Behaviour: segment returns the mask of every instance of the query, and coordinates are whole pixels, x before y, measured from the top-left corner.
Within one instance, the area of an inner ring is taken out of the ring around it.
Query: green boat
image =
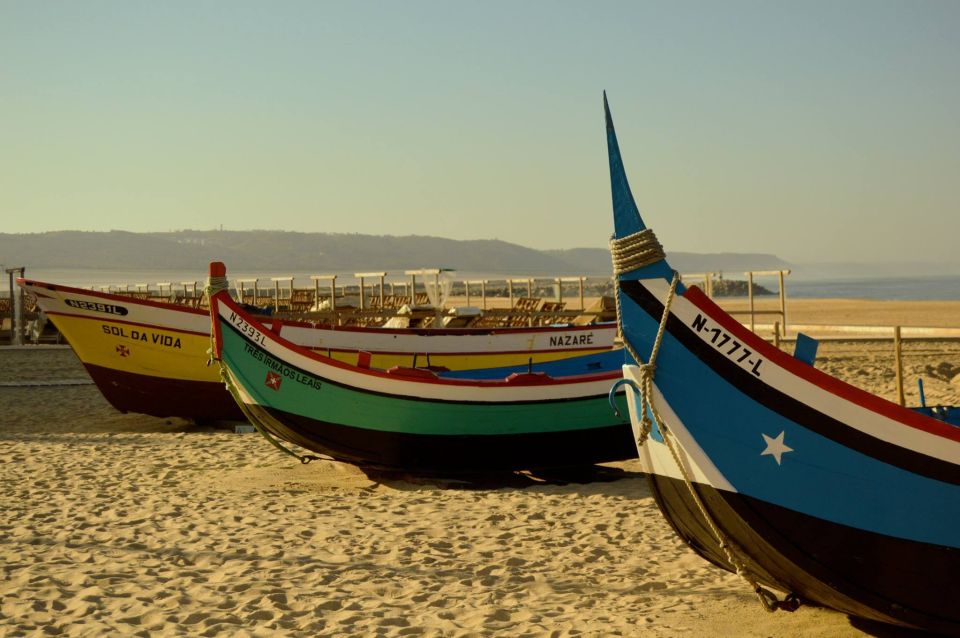
[[[480,472],[580,466],[635,458],[636,449],[628,422],[609,409],[608,390],[622,375],[619,371],[555,378],[536,372],[515,373],[502,380],[473,380],[441,378],[429,370],[403,367],[377,370],[350,365],[294,344],[275,333],[242,308],[224,290],[212,294],[210,306],[215,357],[219,362],[226,385],[247,417],[263,433],[326,456],[364,466],[422,472]],[[622,415],[627,413],[625,400],[618,395]]]

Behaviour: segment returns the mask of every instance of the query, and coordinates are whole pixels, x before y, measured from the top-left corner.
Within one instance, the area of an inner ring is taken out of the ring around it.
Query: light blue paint
[[[900,469],[844,447],[801,426],[749,398],[720,377],[668,334],[664,339],[657,360],[656,383],[664,397],[720,472],[740,493],[830,521],[903,538],[960,547],[960,531],[955,523],[960,519],[960,500],[957,486],[936,481]],[[652,346],[651,331],[655,334],[656,322],[626,297],[621,299],[626,338],[641,351]],[[770,456],[760,456],[765,447],[762,433],[774,438],[785,431],[785,443],[795,451],[783,454],[781,466]]]
[[[452,370],[439,372],[438,376],[446,378],[476,379],[501,380],[514,373],[523,373],[529,371],[543,373],[555,378],[612,371],[620,369],[625,363],[633,363],[632,359],[624,348],[609,351],[545,362],[535,363],[530,366],[525,365],[465,370]]]
[[[810,366],[814,366],[819,343],[819,341],[803,333],[798,333],[795,344],[794,357]]]

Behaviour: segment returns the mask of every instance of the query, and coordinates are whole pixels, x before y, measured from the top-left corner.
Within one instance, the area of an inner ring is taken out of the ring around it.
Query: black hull
[[[84,364],[94,382],[102,394],[113,407],[122,412],[131,412],[160,417],[180,417],[196,421],[245,420],[243,413],[225,387],[223,383],[179,380],[136,374],[89,364]]]
[[[697,484],[697,490],[715,522],[747,554],[749,571],[765,584],[853,616],[960,637],[960,552],[952,548],[905,540],[865,531],[826,521],[741,495]],[[649,478],[652,491],[661,510],[680,537],[704,558],[728,571],[734,571],[708,528],[685,483],[679,480],[651,474]],[[937,566],[933,574],[928,566]]]
[[[636,457],[636,449],[629,424],[599,428],[538,434],[484,436],[438,435],[420,435],[367,430],[319,421],[258,406],[245,405],[245,410],[249,419],[275,436],[317,453],[366,467],[429,473],[470,473],[572,467],[625,460]]]

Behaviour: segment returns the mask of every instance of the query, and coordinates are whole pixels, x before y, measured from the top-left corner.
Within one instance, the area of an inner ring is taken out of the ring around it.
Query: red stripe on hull
[[[244,421],[245,418],[234,400],[222,383],[180,380],[136,374],[89,364],[84,364],[100,391],[111,405],[122,412],[133,412],[159,417],[180,417],[198,421],[231,420]]]
[[[835,378],[811,366],[805,364],[770,344],[749,330],[725,312],[696,287],[690,287],[682,296],[743,343],[750,346],[754,351],[793,374],[843,399],[902,423],[907,426],[949,439],[960,441],[960,429],[900,406]]]

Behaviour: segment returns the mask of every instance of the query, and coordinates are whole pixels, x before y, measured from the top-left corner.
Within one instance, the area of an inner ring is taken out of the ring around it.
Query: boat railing
[[[609,304],[601,308],[564,310],[555,307],[555,302],[545,302],[538,310],[520,310],[509,308],[492,308],[477,314],[463,317],[451,313],[452,309],[438,309],[431,306],[402,306],[398,308],[345,308],[299,311],[274,310],[269,306],[263,308],[278,318],[336,326],[387,327],[425,328],[434,327],[504,328],[509,327],[538,327],[561,324],[585,325],[615,320],[615,309]],[[393,320],[403,320],[400,325]]]

